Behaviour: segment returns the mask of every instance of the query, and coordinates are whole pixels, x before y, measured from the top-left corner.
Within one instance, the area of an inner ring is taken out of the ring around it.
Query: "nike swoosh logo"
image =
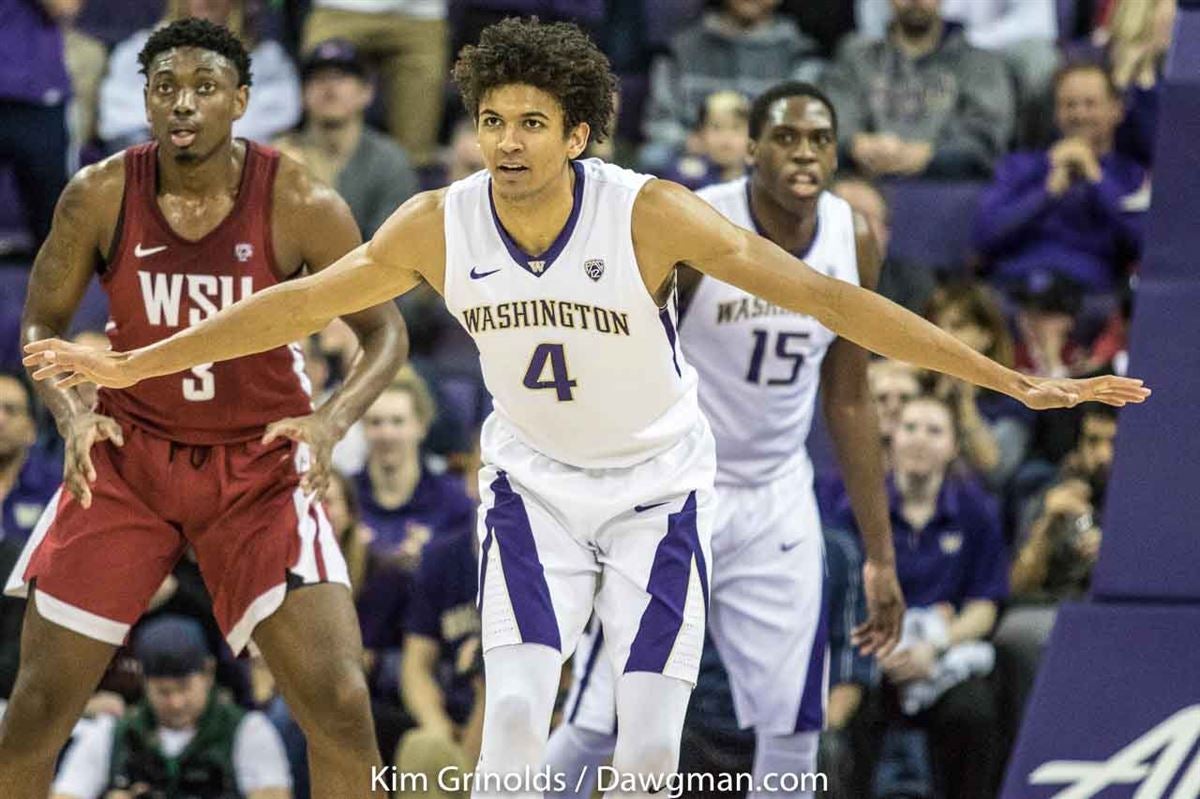
[[[784,543],[780,545],[780,549],[782,552],[786,552],[790,551],[802,543],[803,539],[795,541]]]
[[[470,271],[470,278],[476,280],[484,278],[501,270],[499,268],[486,272],[478,272],[478,267],[473,267]]]
[[[668,501],[644,505],[635,505],[634,511],[640,513],[668,504]]]
[[[150,248],[143,248],[140,242],[135,247],[134,253],[137,258],[142,258],[164,251],[168,248],[166,245]]]

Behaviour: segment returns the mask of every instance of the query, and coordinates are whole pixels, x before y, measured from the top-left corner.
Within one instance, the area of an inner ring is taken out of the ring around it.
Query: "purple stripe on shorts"
[[[559,630],[543,568],[539,558],[528,515],[522,498],[513,491],[505,473],[501,471],[491,485],[494,498],[493,506],[486,512],[486,525],[490,536],[494,534],[504,572],[506,586],[523,643],[542,643],[562,651]]]
[[[494,538],[492,529],[488,527],[486,536],[481,547],[478,583],[477,611],[482,614],[483,599],[489,552]]]
[[[671,349],[673,364],[677,375],[681,376],[681,369],[678,362],[677,349],[676,345],[677,337],[675,326],[668,308],[664,308],[660,310],[659,318],[662,324]]]
[[[821,731],[824,726],[824,704],[823,699],[825,656],[828,647],[829,631],[829,587],[822,567],[820,572],[822,584],[820,613],[808,664],[806,679],[802,693],[794,732]]]
[[[603,647],[603,629],[597,624],[597,629],[580,684],[576,701],[569,715],[568,722],[573,723],[582,705],[584,696],[589,684],[595,666]]]
[[[708,588],[703,555],[698,539],[696,499],[694,491],[689,494],[681,510],[668,516],[668,532],[658,544],[647,587],[651,597],[643,614],[623,672],[662,672],[682,626],[692,563],[696,559],[706,610],[708,603]]]

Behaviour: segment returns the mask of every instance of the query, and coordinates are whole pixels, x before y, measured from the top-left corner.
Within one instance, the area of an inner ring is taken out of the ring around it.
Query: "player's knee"
[[[637,747],[632,747],[620,757],[620,762],[614,761],[614,766],[619,772],[626,773],[650,775],[671,775],[677,770],[679,755],[679,741],[662,737],[657,740],[639,741]]]
[[[350,664],[340,664],[329,669],[317,685],[307,686],[306,700],[323,733],[344,740],[353,740],[357,734],[369,730],[370,710],[370,692],[362,669]]]
[[[78,709],[66,694],[52,685],[35,680],[24,680],[18,682],[6,708],[4,721],[0,726],[0,745],[11,751],[23,749],[41,749],[47,740],[60,735],[60,730],[68,730]]]
[[[544,743],[544,736],[538,732],[545,724],[539,725],[535,715],[535,703],[530,697],[518,691],[505,691],[498,696],[489,697],[486,711],[489,716],[488,725],[498,735],[507,742],[506,746],[512,751],[518,749],[530,758],[537,756]]]

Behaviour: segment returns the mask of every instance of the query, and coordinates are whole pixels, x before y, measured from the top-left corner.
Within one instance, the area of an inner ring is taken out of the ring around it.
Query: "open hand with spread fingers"
[[[23,364],[31,370],[32,377],[37,380],[52,380],[57,387],[65,389],[89,382],[109,388],[125,388],[138,382],[145,376],[137,374],[130,361],[129,353],[101,349],[55,338],[36,341],[26,345]]]
[[[1133,403],[1141,403],[1150,396],[1151,390],[1143,385],[1143,380],[1113,375],[1079,379],[1026,377],[1026,386],[1020,398],[1025,405],[1036,410],[1075,406],[1083,402],[1095,401],[1118,407]]]

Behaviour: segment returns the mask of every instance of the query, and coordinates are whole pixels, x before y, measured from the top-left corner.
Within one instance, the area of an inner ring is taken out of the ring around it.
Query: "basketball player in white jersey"
[[[1140,381],[1112,376],[1079,381],[1028,378],[992,362],[925,321],[866,290],[819,272],[763,238],[732,223],[684,188],[596,161],[577,161],[592,134],[607,129],[615,83],[604,56],[576,26],[509,19],[485,30],[478,46],[464,48],[453,71],[476,127],[487,170],[443,189],[418,195],[400,207],[369,242],[320,273],[264,290],[161,342],[132,352],[103,352],[52,339],[27,345],[26,366],[66,387],[89,381],[118,388],[198,364],[238,357],[295,341],[342,316],[429,282],[475,339],[495,410],[482,429],[480,594],[486,681],[484,738],[478,771],[487,787],[496,788],[498,776],[536,772],[542,761],[561,668],[594,608],[609,640],[621,726],[614,766],[628,776],[674,773],[687,698],[695,678],[705,625],[716,445],[698,406],[695,372],[676,346],[675,267],[681,263],[804,315],[862,346],[1007,393],[1038,409],[1098,399],[1119,406],[1146,397]],[[866,640],[888,640],[893,631],[878,623],[863,632]],[[621,794],[640,797],[652,793],[624,780]],[[540,796],[544,784],[503,795]]]
[[[905,607],[897,580],[875,412],[866,381],[866,352],[811,318],[775,306],[718,279],[680,267],[680,347],[698,373],[700,406],[713,427],[717,448],[718,507],[714,531],[709,630],[729,674],[739,724],[757,731],[752,784],[765,788],[748,796],[798,797],[812,793],[782,790],[772,775],[814,773],[827,691],[827,636],[822,538],[806,444],[819,384],[823,389],[824,408],[860,528],[867,532],[865,577],[872,615],[896,633]],[[829,277],[875,289],[881,260],[867,225],[844,201],[825,190],[837,167],[836,114],[830,102],[814,85],[789,81],[757,97],[750,113],[751,175],[697,192],[733,223],[768,238]],[[593,621],[576,654],[573,686],[561,726],[551,736],[546,760],[552,772],[565,774],[563,797],[588,797],[616,742],[615,682],[604,653],[607,631]],[[863,648],[867,654],[886,655],[897,640],[892,637]]]

